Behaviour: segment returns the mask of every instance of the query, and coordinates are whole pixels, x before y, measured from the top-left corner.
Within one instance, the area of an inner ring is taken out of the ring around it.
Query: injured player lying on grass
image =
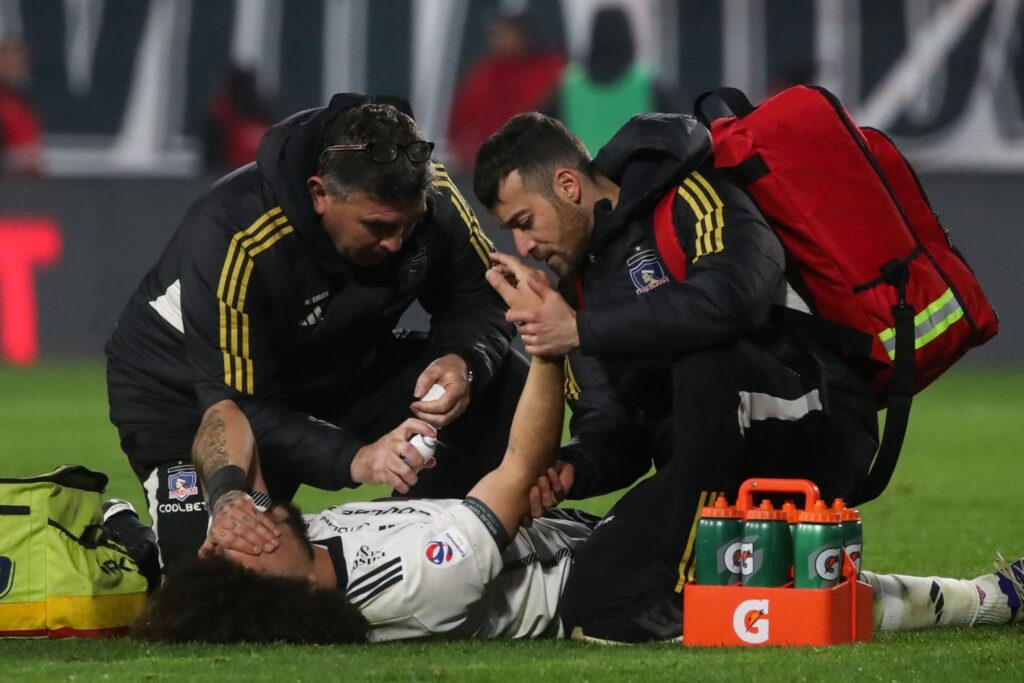
[[[202,558],[171,571],[135,627],[136,638],[173,641],[342,643],[421,638],[505,638],[587,636],[574,622],[574,607],[561,600],[578,551],[601,521],[581,512],[551,509],[525,527],[519,523],[543,500],[545,506],[558,497],[559,477],[550,467],[562,431],[562,362],[534,359],[512,426],[505,458],[499,468],[484,477],[464,500],[392,500],[343,504],[303,518],[293,506],[273,505],[265,521],[277,536],[265,547],[241,539],[251,531],[237,526],[257,513],[248,496],[242,496],[244,515],[216,515]],[[875,625],[888,630],[1020,621],[1024,560],[971,581],[862,573],[873,588]],[[259,489],[259,463],[244,414],[230,405],[220,405],[230,463],[246,472],[253,487]],[[512,286],[506,272],[490,271],[488,278],[509,304],[539,303],[532,272],[512,262]],[[681,630],[681,614],[668,614],[654,632],[677,640]],[[630,581],[631,577],[616,575],[610,581]]]

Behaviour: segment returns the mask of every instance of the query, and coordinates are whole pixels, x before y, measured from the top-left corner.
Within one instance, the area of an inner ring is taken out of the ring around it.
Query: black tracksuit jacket
[[[484,279],[491,247],[471,209],[438,163],[437,193],[428,200],[428,213],[399,251],[375,267],[354,267],[339,257],[313,211],[305,180],[314,173],[323,128],[343,110],[368,99],[357,95],[336,95],[327,107],[300,112],[274,126],[262,140],[256,162],[229,174],[193,204],[159,260],[130,299],[106,348],[110,365],[144,390],[144,406],[111,398],[111,420],[120,426],[134,422],[154,427],[196,424],[203,410],[223,398],[237,401],[251,422],[261,453],[305,483],[329,489],[352,485],[349,470],[352,457],[363,444],[343,427],[316,421],[308,417],[319,397],[339,399],[371,363],[380,363],[377,353],[405,310],[416,300],[432,316],[428,342],[438,356],[454,351],[466,359],[474,375],[473,394],[485,386],[508,349],[512,328],[504,321],[504,305]]]
[[[583,498],[624,488],[671,456],[671,423],[665,419],[672,407],[671,367],[674,357],[744,339],[757,345],[789,367],[802,369],[821,365],[791,333],[768,325],[773,303],[782,303],[786,289],[784,249],[744,190],[712,167],[710,132],[690,116],[669,114],[646,114],[633,117],[595,157],[595,169],[621,186],[615,209],[606,200],[595,205],[595,224],[579,274],[560,283],[561,294],[577,309],[580,346],[567,357],[565,392],[572,410],[571,441],[562,448],[561,457],[576,464],[576,478],[570,497]],[[671,213],[677,238],[687,257],[685,279],[674,282],[655,246],[653,208],[672,188],[677,188]]]

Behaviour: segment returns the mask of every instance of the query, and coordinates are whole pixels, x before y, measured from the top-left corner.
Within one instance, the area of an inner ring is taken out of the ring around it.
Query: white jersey
[[[329,549],[340,585],[370,623],[370,641],[384,641],[435,636],[448,638],[555,637],[562,636],[558,605],[576,549],[589,536],[591,523],[567,510],[560,519],[536,519],[532,527],[520,529],[503,552],[494,537],[504,534],[503,530],[494,531],[497,520],[480,501],[442,500],[390,500],[344,504],[305,518],[310,541]]]

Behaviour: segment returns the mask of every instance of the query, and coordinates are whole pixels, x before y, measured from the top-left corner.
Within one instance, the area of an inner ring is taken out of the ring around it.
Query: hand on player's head
[[[289,506],[275,505],[269,513],[281,533],[279,545],[274,550],[257,555],[218,545],[215,552],[219,555],[258,573],[276,576],[306,578],[310,575],[312,568],[313,551],[301,525],[301,517],[296,508]]]
[[[486,274],[488,282],[503,299],[510,309],[523,310],[535,310],[542,305],[544,292],[553,289],[546,275],[541,271],[528,267],[517,258],[508,254],[494,253],[490,257],[494,265]]]
[[[273,517],[257,508],[252,497],[243,491],[238,490],[228,492],[219,498],[212,508],[207,538],[199,552],[200,557],[204,557],[212,553],[217,545],[254,555],[273,551],[278,546],[280,533]]]

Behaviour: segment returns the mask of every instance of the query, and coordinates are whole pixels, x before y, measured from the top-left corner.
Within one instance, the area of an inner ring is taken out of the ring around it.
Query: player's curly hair
[[[391,204],[406,206],[422,203],[433,188],[434,178],[433,166],[430,161],[417,163],[411,161],[401,152],[393,162],[377,163],[366,153],[341,152],[320,155],[321,170],[329,195],[342,200],[354,191],[362,191],[379,201]],[[389,103],[370,102],[347,109],[327,125],[324,137],[324,147],[342,144],[366,144],[376,142],[391,142],[402,145],[415,141],[422,141],[423,137],[413,119]]]
[[[233,643],[241,642],[260,643],[283,642],[305,644],[336,644],[365,642],[369,626],[365,618],[341,591],[316,588],[303,580],[258,574],[224,558],[216,556],[208,559],[196,559],[181,563],[170,571],[163,584],[151,597],[144,612],[132,628],[131,636],[140,640],[178,642]]]

